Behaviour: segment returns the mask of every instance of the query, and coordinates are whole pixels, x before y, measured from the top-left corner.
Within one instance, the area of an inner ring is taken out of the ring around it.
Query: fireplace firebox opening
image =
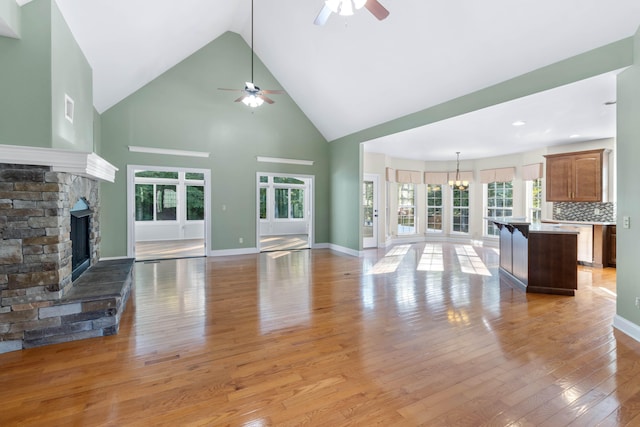
[[[86,200],[82,197],[73,207],[70,212],[71,218],[71,224],[70,239],[72,243],[72,281],[75,281],[84,271],[88,269],[91,264],[90,231],[91,211]]]

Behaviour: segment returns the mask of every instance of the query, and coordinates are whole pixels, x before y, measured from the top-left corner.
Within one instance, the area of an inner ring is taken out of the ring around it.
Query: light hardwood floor
[[[201,257],[205,255],[204,239],[183,239],[179,240],[147,241],[135,242],[136,260],[149,260],[168,259],[192,257]]]
[[[579,267],[579,289],[575,297],[527,294],[501,283],[497,275],[498,255],[494,249],[446,244],[416,244],[369,251],[361,259],[323,250],[213,258],[197,258],[136,264],[135,287],[118,335],[0,355],[0,425],[77,426],[109,425],[174,426],[285,426],[308,425],[337,426],[605,426],[640,425],[640,344],[611,328],[615,307],[615,270]]]
[[[310,247],[309,242],[309,237],[306,235],[283,235],[261,236],[260,241],[260,251],[264,252],[277,251],[296,250],[307,249]]]

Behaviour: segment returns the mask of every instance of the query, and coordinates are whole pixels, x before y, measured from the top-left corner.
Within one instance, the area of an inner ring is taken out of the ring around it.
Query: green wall
[[[21,39],[15,39],[0,37],[0,58],[2,58],[0,80],[0,144],[45,147],[51,147],[51,18],[52,0],[36,0],[22,7]]]
[[[93,151],[99,155],[100,155],[101,151],[100,146],[101,148],[101,116],[94,107],[93,111]]]
[[[315,243],[329,242],[329,147],[326,141],[288,95],[273,95],[276,104],[263,106],[254,110],[234,101],[242,94],[217,90],[218,87],[241,89],[250,77],[250,49],[238,34],[227,32],[153,81],[102,114],[100,146],[101,156],[119,168],[115,184],[102,183],[102,206],[124,206],[126,202],[126,168],[127,164],[200,168],[212,170],[212,250],[256,248],[256,171],[315,175]],[[103,257],[126,256],[126,209],[103,209],[101,223],[103,228],[101,251]],[[129,145],[210,152],[210,159],[136,153],[127,151]],[[262,88],[277,89],[282,87],[258,59],[255,65],[255,81]],[[263,156],[313,160],[314,166],[305,166],[258,163],[255,156]],[[238,237],[244,237],[244,243],[240,245]]]
[[[93,152],[93,118],[92,69],[73,36],[56,4],[52,2],[51,15],[51,74],[52,90],[51,94],[52,114],[52,125],[51,146],[54,148]],[[72,98],[74,102],[74,118],[72,123],[65,118],[65,94]]]
[[[618,75],[617,101],[617,186],[618,190],[617,221],[617,314],[622,317],[640,326],[640,311],[635,305],[635,300],[640,294],[640,275],[635,264],[640,240],[640,196],[636,184],[640,179],[640,170],[637,165],[640,157],[640,30],[635,37],[635,64]],[[623,216],[629,216],[631,227],[625,230],[622,225]]]
[[[0,0],[0,24],[2,24],[10,30],[8,34],[13,33],[12,36],[19,38],[21,33],[21,13],[20,8],[17,4],[15,0]]]
[[[331,150],[331,243],[346,248],[357,251],[362,249],[361,226],[360,228],[362,212],[361,206],[362,170],[362,152],[360,144],[350,143],[330,144]]]
[[[21,39],[0,37],[0,55],[2,59],[0,83],[0,144],[70,149],[81,151],[93,151],[93,121],[92,70],[72,35],[54,0],[35,0],[21,7]],[[64,114],[65,92],[75,100],[75,115],[73,124],[66,120]]]

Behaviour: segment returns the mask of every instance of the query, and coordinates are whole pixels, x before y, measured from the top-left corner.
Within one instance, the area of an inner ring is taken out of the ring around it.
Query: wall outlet
[[[243,237],[240,237],[239,239],[239,243],[242,244],[243,242]]]
[[[623,219],[623,228],[628,229],[630,228],[630,217],[628,216],[624,216]]]

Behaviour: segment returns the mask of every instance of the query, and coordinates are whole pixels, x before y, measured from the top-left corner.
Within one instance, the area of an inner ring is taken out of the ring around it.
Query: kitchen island
[[[577,243],[578,231],[564,228],[554,224],[532,224],[524,218],[508,217],[487,217],[486,219],[494,223],[500,231],[499,237],[500,259],[500,274],[509,283],[528,292],[556,294],[573,296],[577,287]]]

